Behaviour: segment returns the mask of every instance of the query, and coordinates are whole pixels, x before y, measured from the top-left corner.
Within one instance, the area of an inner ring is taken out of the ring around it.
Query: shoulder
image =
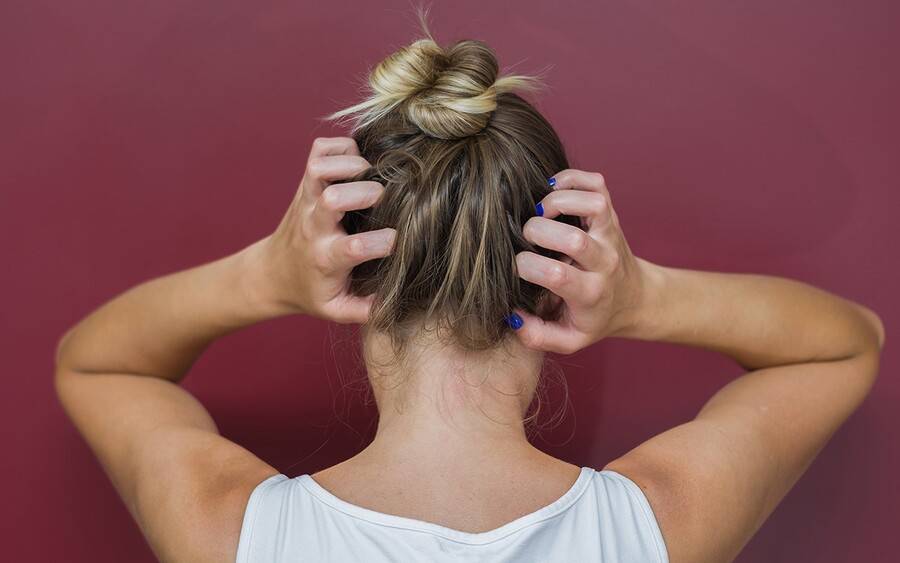
[[[174,453],[182,457],[176,468],[170,467],[165,479],[146,485],[139,495],[138,504],[139,523],[159,559],[166,562],[215,563],[235,561],[245,512],[253,493],[260,484],[280,473],[237,445],[219,436],[205,436],[203,447],[199,444],[187,451],[181,449]]]
[[[700,428],[706,425],[696,420],[668,431],[646,442],[620,458],[608,464],[604,469],[624,476],[639,488],[655,517],[672,563],[709,563],[730,560],[735,556],[730,530],[736,527],[749,527],[749,523],[740,521],[740,526],[734,525],[735,514],[755,503],[753,491],[744,491],[731,477],[735,472],[717,451],[727,446],[727,436],[713,429]],[[710,529],[718,530],[717,534],[710,536]]]
[[[250,503],[255,500],[259,503],[261,495],[279,480],[275,478],[281,475],[268,470],[254,471],[235,477],[232,482],[226,482],[217,487],[205,491],[198,499],[204,529],[188,539],[191,543],[182,553],[194,552],[189,556],[177,560],[194,563],[235,562],[240,545],[241,535],[245,525],[245,517],[254,515],[256,508]]]

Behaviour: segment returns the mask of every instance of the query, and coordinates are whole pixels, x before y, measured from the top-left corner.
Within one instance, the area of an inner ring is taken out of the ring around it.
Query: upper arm
[[[736,556],[806,469],[834,432],[864,399],[878,371],[879,357],[876,350],[849,359],[772,367],[751,372],[731,382],[710,399],[695,419],[654,437],[607,466],[630,477],[642,487],[657,517],[672,563],[730,561]]]
[[[160,561],[222,562],[234,561],[245,506],[254,486],[277,471],[245,449],[221,436],[209,414],[195,398],[178,384],[154,377],[123,374],[84,374],[63,370],[58,371],[55,379],[57,393],[66,411],[97,457]]]

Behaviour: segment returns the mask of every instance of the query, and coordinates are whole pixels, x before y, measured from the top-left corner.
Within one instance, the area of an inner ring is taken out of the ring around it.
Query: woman
[[[55,383],[62,404],[97,456],[160,560],[181,562],[268,561],[624,561],[689,563],[731,561],[778,504],[834,432],[865,398],[876,376],[885,333],[877,315],[860,305],[797,281],[768,276],[694,271],[658,265],[631,254],[601,174],[571,169],[554,129],[515,91],[535,84],[525,76],[499,76],[494,52],[476,40],[442,48],[428,35],[382,61],[371,73],[368,99],[331,117],[355,117],[354,138],[316,138],[297,195],[275,233],[226,258],[141,284],[99,308],[66,334],[59,345]],[[325,470],[292,479],[219,434],[207,411],[177,384],[208,343],[229,332],[276,316],[306,314],[341,323],[361,323],[364,357],[380,414],[376,438],[360,454]],[[654,437],[598,471],[553,458],[529,444],[524,428],[546,351],[570,354],[608,336],[696,345],[728,355],[748,371],[712,397],[695,419]]]

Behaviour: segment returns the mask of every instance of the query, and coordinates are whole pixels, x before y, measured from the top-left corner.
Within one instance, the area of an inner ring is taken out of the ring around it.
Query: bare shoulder
[[[809,466],[837,429],[863,400],[877,370],[877,355],[865,354],[842,360],[779,366],[752,371],[730,382],[712,397],[694,419],[655,436],[609,464],[606,468],[625,474],[642,488],[657,518],[672,563],[728,562],[735,558]]]
[[[673,563],[696,563],[729,561],[732,557],[708,540],[710,529],[716,529],[716,520],[727,516],[719,511],[728,510],[728,504],[721,504],[701,502],[705,494],[716,498],[722,487],[716,485],[722,476],[713,474],[718,470],[713,445],[707,454],[710,462],[705,472],[694,453],[697,443],[702,440],[703,428],[692,421],[661,434],[603,467],[628,477],[641,489],[651,507],[665,542],[669,561]],[[752,502],[753,493],[746,493],[743,497]],[[684,456],[693,456],[692,461]]]
[[[172,434],[172,457],[179,460],[178,468],[174,469],[169,461],[168,478],[156,484],[146,484],[139,497],[139,523],[160,561],[176,563],[207,563],[234,562],[236,555],[245,511],[252,492],[264,480],[279,472],[242,447],[216,434],[207,434],[179,437]]]
[[[94,452],[158,559],[167,563],[186,562],[196,563],[234,561],[246,503],[254,487],[277,471],[251,452],[221,435],[209,413],[197,399],[181,386],[158,378],[129,374],[84,374],[63,370],[57,374],[55,383],[61,403]]]
[[[198,488],[199,497],[197,501],[204,506],[203,513],[207,518],[210,528],[203,536],[205,545],[197,546],[201,553],[209,554],[209,562],[225,562],[230,563],[235,560],[245,512],[250,496],[260,483],[279,472],[269,465],[235,444],[225,440],[226,444],[221,444],[220,458],[230,465],[223,471],[221,463],[211,466],[208,462],[201,465],[213,474],[220,472],[207,485]],[[192,556],[184,561],[196,562],[201,560]]]

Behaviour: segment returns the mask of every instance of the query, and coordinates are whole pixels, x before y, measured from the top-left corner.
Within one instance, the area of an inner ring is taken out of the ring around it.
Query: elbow
[[[885,338],[885,330],[884,325],[880,317],[872,310],[864,306],[860,305],[860,312],[866,320],[871,328],[871,332],[873,336],[873,343],[875,346],[877,354],[883,349]]]
[[[865,350],[861,355],[865,359],[865,369],[867,385],[865,393],[868,394],[871,390],[879,374],[881,350],[883,349],[885,338],[885,330],[884,325],[880,317],[872,310],[860,304],[859,309],[869,328],[869,337],[867,340],[868,344]]]
[[[60,380],[71,374],[75,371],[73,367],[71,348],[71,344],[73,329],[70,329],[61,337],[56,346],[54,361],[54,383],[58,393]]]
[[[79,380],[79,373],[75,367],[73,357],[75,354],[72,348],[74,328],[66,331],[60,338],[56,346],[55,355],[55,362],[52,382],[54,391],[59,402],[63,407],[67,412],[69,401],[73,387],[73,383]]]
[[[71,330],[67,330],[59,340],[56,346],[54,360],[55,358],[55,370],[57,374],[62,371],[66,363],[66,357],[67,345],[71,335]]]
[[[54,361],[53,384],[55,393],[59,401],[65,406],[64,397],[65,382],[67,377],[66,361],[65,354],[66,344],[71,331],[67,331],[60,339],[56,346]]]

